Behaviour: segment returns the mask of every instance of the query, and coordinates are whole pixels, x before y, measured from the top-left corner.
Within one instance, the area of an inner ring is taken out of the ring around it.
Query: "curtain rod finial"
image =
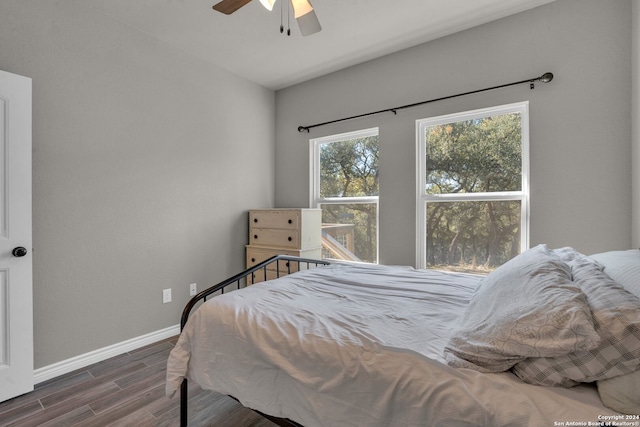
[[[548,73],[544,73],[540,78],[540,81],[546,83],[550,82],[553,78],[554,77],[552,73],[550,72],[546,72]]]
[[[302,132],[301,133],[305,131],[308,133],[310,132],[310,128],[308,127],[303,126],[299,126],[298,128],[298,132]]]

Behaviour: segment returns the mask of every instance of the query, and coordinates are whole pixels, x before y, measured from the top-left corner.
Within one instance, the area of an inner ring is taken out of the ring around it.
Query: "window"
[[[310,140],[311,174],[311,207],[322,209],[322,227],[323,257],[351,261],[378,263],[378,128],[364,130],[325,137]]]
[[[528,144],[528,102],[425,119],[417,121],[417,258],[417,267],[479,272],[488,272],[507,261],[528,247],[529,189]]]

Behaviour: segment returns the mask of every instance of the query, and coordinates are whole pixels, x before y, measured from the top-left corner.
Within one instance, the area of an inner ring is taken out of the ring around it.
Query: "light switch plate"
[[[163,304],[171,302],[172,298],[171,291],[170,287],[169,289],[164,289],[163,292]]]

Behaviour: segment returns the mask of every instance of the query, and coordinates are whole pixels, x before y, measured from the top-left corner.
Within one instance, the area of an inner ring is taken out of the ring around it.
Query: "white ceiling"
[[[555,0],[311,0],[323,28],[321,32],[302,38],[292,15],[291,20],[291,37],[279,32],[282,15],[286,31],[288,1],[279,0],[270,13],[256,0],[251,2],[233,14],[228,16],[215,11],[210,7],[219,0],[83,0],[85,4],[106,15],[162,41],[266,87],[277,90],[337,70],[550,2]],[[281,11],[283,1],[286,9]]]

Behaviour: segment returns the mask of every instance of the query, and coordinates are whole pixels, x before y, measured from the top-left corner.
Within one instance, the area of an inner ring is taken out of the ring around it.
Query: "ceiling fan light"
[[[260,0],[261,3],[267,10],[272,11],[273,9],[274,3],[275,5],[276,0]]]
[[[308,0],[291,0],[291,4],[293,8],[295,18],[297,19],[308,13],[313,11],[313,7]]]

